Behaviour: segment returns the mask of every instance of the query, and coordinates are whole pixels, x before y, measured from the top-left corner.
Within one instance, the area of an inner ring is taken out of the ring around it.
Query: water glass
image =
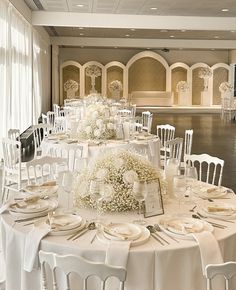
[[[180,205],[181,201],[185,198],[186,190],[186,179],[184,175],[176,175],[174,176],[173,177],[173,192],[175,197],[177,198],[178,202],[178,210],[180,214]]]
[[[138,207],[139,205],[138,212],[139,215],[142,214],[143,210],[143,202],[144,202],[147,195],[147,186],[146,182],[140,181],[135,181],[133,185],[133,191],[132,193],[136,201],[137,199],[138,203]],[[138,219],[138,220],[133,221],[134,223],[143,225],[143,224],[147,223],[142,219]]]

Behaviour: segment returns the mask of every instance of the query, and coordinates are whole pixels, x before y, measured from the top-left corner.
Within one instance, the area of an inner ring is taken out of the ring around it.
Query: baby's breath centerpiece
[[[222,93],[228,93],[232,91],[233,91],[233,86],[228,82],[222,82],[219,87],[219,91]]]
[[[104,192],[105,196],[112,196],[108,201],[103,201],[102,206],[102,210],[107,211],[123,211],[134,210],[138,208],[138,203],[132,195],[133,185],[135,181],[151,182],[159,178],[162,187],[164,183],[160,172],[145,158],[132,152],[120,149],[115,149],[106,152],[94,162],[90,169],[86,169],[77,179],[75,191],[75,201],[77,206],[96,208],[96,203],[89,195],[90,182],[95,179],[99,179],[103,181],[104,185]]]

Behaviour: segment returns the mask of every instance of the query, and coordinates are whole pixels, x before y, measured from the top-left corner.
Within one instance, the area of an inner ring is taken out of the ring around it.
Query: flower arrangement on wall
[[[156,168],[144,157],[132,152],[123,149],[114,149],[103,153],[94,163],[90,168],[85,170],[79,176],[75,185],[75,203],[80,206],[96,208],[97,204],[90,196],[89,191],[90,185],[92,180],[97,179],[101,180],[104,184],[103,193],[104,191],[106,196],[112,196],[108,201],[104,200],[102,203],[102,211],[124,211],[133,210],[138,208],[138,203],[132,195],[133,186],[135,181],[150,182],[159,178],[162,187],[164,187],[164,183],[160,171]]]
[[[233,91],[233,86],[228,82],[222,82],[219,87],[219,91],[222,93],[227,93]]]
[[[95,88],[95,79],[100,76],[101,76],[101,69],[96,65],[89,65],[86,69],[85,73],[87,73],[85,74],[91,78],[91,88],[90,92],[91,94],[96,93],[97,93],[96,89]]]
[[[206,78],[210,78],[212,76],[212,72],[210,68],[208,67],[201,67],[198,73],[199,78],[204,78],[202,79]]]
[[[176,86],[176,92],[185,92],[189,91],[189,84],[185,81],[179,81]]]
[[[71,98],[75,96],[75,92],[78,91],[79,87],[78,81],[77,83],[75,80],[70,79],[68,80],[64,83],[64,91],[68,92],[67,93],[67,98]]]
[[[111,82],[110,82],[108,87],[110,92],[120,91],[119,92],[123,89],[123,88],[122,84],[119,80],[115,80]]]

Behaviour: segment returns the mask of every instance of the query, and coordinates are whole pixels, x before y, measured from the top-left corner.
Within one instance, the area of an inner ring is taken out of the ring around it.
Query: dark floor
[[[184,137],[184,133],[186,129],[193,129],[193,142],[192,153],[197,154],[206,153],[223,159],[225,162],[223,173],[222,185],[231,188],[236,192],[236,168],[233,166],[236,166],[236,121],[226,122],[222,120],[218,114],[179,114],[155,113],[154,116],[152,129],[152,133],[156,133],[156,124],[170,124],[176,127],[175,137]]]

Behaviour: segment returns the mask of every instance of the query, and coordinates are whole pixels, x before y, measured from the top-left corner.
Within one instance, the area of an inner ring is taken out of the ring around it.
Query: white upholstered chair
[[[212,286],[212,280],[217,276],[223,276],[225,280],[225,290],[233,290],[233,288],[230,288],[230,279],[232,279],[235,275],[236,277],[236,262],[225,262],[227,263],[217,264],[210,264],[206,266],[205,271],[207,282],[207,290],[214,290],[214,288]]]
[[[59,171],[63,171],[68,168],[67,161],[67,159],[48,156],[43,156],[43,157],[26,162],[26,168],[27,174],[28,184],[40,184],[46,181],[52,180],[56,180]]]
[[[83,282],[83,286],[80,290],[89,290],[88,285],[89,276],[90,277],[94,276],[100,279],[98,290],[104,290],[109,288],[106,288],[107,281],[109,277],[116,277],[119,282],[119,290],[124,290],[124,285],[126,278],[126,269],[121,267],[108,265],[108,264],[90,261],[80,256],[68,255],[63,256],[58,254],[41,251],[39,251],[39,258],[41,266],[42,290],[48,290],[48,283],[46,269],[46,264],[50,267],[52,274],[53,289],[59,289],[57,280],[56,269],[58,268],[65,274],[66,278],[66,286],[65,290],[69,290],[72,289],[70,283],[70,273],[76,273],[81,278]],[[97,290],[93,288],[92,290]]]
[[[224,160],[221,159],[217,157],[211,156],[207,154],[202,154],[196,155],[198,154],[194,154],[190,155],[185,155],[184,159],[185,163],[186,166],[191,165],[189,166],[194,166],[197,168],[198,174],[198,179],[202,181],[220,186],[222,181],[222,177],[224,164]]]

